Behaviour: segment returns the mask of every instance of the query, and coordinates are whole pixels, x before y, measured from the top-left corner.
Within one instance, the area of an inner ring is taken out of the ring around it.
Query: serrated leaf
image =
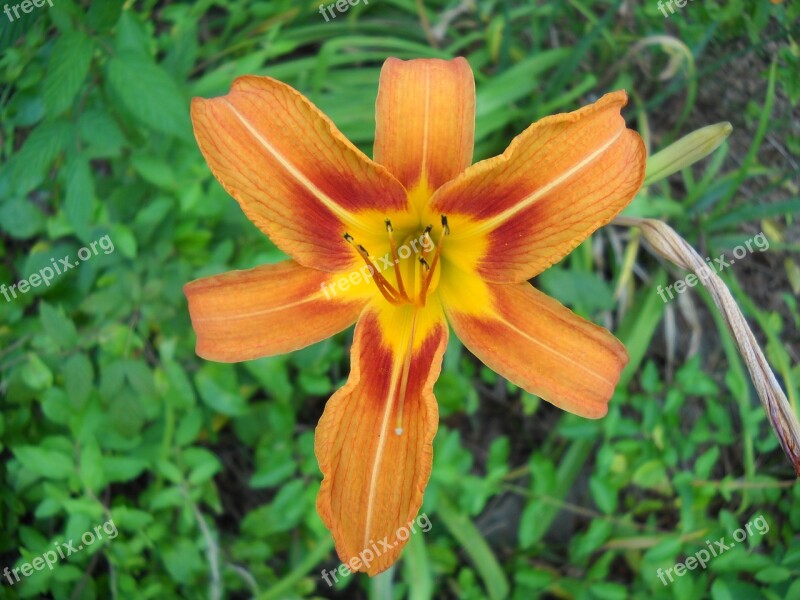
[[[86,18],[86,24],[92,29],[96,31],[104,31],[110,29],[120,18],[123,6],[123,0],[104,0],[101,2],[93,2],[89,5],[89,9]]]
[[[90,226],[92,218],[95,192],[93,179],[88,161],[85,157],[79,156],[71,160],[66,167],[66,187],[64,209],[67,219],[81,240],[88,241],[90,234]]]
[[[35,129],[26,140],[22,147],[9,161],[6,167],[10,182],[10,187],[20,196],[25,196],[44,181],[46,175],[55,159],[67,145],[73,133],[72,125],[65,121],[61,120],[41,124]]]
[[[26,445],[12,448],[12,452],[23,465],[27,469],[36,474],[46,478],[55,479],[63,479],[68,477],[73,471],[73,464],[72,460],[63,454],[57,451],[35,446]]]
[[[153,130],[187,140],[191,139],[188,102],[180,88],[167,72],[146,56],[126,51],[111,59],[107,68],[107,82],[116,98],[129,114],[140,124]]]
[[[79,353],[72,356],[65,362],[63,371],[64,375],[65,387],[73,409],[78,409],[82,407],[88,398],[92,389],[94,377],[94,371],[90,361],[83,353]]]
[[[77,332],[73,323],[65,315],[62,308],[55,308],[45,302],[41,302],[39,306],[41,323],[45,331],[53,342],[60,348],[68,348],[73,347],[77,342]]]
[[[30,353],[28,356],[28,362],[22,367],[21,376],[24,383],[33,390],[41,391],[51,387],[53,383],[53,375],[49,368],[36,354]]]
[[[92,40],[79,30],[73,30],[62,35],[56,42],[53,48],[44,82],[43,95],[48,117],[52,118],[60,115],[71,106],[89,71],[94,47]]]
[[[108,482],[120,482],[129,481],[138,477],[147,466],[147,462],[139,458],[120,456],[108,456],[103,458],[102,470]]]

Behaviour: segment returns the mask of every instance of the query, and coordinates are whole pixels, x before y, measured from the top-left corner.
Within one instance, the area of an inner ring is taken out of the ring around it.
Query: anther
[[[430,234],[431,230],[432,231],[433,226],[434,225],[430,224],[424,229],[424,234]]]
[[[389,233],[393,232],[393,227],[391,223],[390,219],[386,218],[385,221],[386,228]]]
[[[359,254],[370,269],[377,287],[381,293],[391,304],[396,305],[402,304],[401,297],[402,297],[378,270],[370,257],[369,253],[363,245],[359,244],[355,244],[354,239],[349,233],[345,232],[343,236],[346,241],[357,249]]]
[[[421,265],[423,265],[428,271],[430,268],[430,267],[428,263],[424,257],[419,257],[419,261]]]
[[[441,218],[441,222],[444,229],[444,233],[445,235],[449,235],[450,233],[450,229],[448,224],[448,220],[446,215],[442,215]]]

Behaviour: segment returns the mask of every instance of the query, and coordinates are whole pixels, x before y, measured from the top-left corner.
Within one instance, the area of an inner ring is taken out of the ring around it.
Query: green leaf
[[[117,24],[116,31],[115,46],[118,53],[126,53],[139,54],[146,57],[150,56],[149,46],[151,45],[151,39],[142,22],[138,15],[133,10],[125,10],[121,15]]]
[[[52,118],[60,115],[71,106],[87,75],[90,67],[94,48],[92,40],[79,30],[73,30],[62,35],[54,45],[50,59],[44,84],[43,95],[48,118]]]
[[[789,579],[792,575],[792,571],[784,567],[776,566],[772,566],[761,570],[755,574],[755,578],[759,581],[765,583],[780,583]]]
[[[62,308],[55,308],[45,302],[41,302],[39,306],[41,324],[44,330],[53,342],[60,348],[73,348],[77,343],[77,332],[73,322],[66,317]]]
[[[189,584],[195,575],[202,572],[205,564],[197,547],[189,540],[185,538],[178,538],[174,546],[168,547],[161,554],[165,566],[171,577],[178,582],[185,584]]]
[[[97,443],[94,439],[84,445],[81,449],[79,465],[81,480],[86,487],[96,493],[106,485],[106,480],[103,475],[103,458],[102,453]]]
[[[81,408],[89,397],[93,386],[94,378],[94,371],[91,361],[81,352],[70,357],[64,364],[63,372],[66,391],[72,405],[73,410]]]
[[[7,20],[3,14],[3,18],[0,18],[0,52],[3,52],[18,40],[25,32],[28,28],[27,21],[18,18],[12,21]]]
[[[222,465],[215,457],[211,457],[211,459],[201,463],[193,468],[188,478],[189,483],[193,485],[198,485],[204,483],[212,478],[214,475],[222,470]]]
[[[589,485],[592,496],[596,504],[601,511],[606,514],[610,514],[614,512],[617,506],[617,492],[606,476],[593,475],[589,481]]]
[[[45,219],[43,214],[39,208],[26,198],[21,197],[17,197],[3,203],[0,207],[0,228],[7,233],[11,237],[15,239],[28,239],[36,235],[43,227]]]
[[[187,141],[191,141],[191,132],[188,101],[179,87],[163,68],[153,62],[149,57],[127,51],[111,59],[107,67],[107,80],[110,90],[123,108],[139,123],[144,126],[165,134],[181,138]]]
[[[663,286],[666,282],[666,274],[663,270],[655,276],[651,285],[640,290],[636,296],[633,304],[634,308],[626,314],[616,333],[627,349],[630,359],[621,376],[617,388],[625,388],[638,370],[643,360],[658,326],[664,314],[665,305],[657,292],[659,286]]]
[[[95,31],[105,31],[110,29],[119,20],[123,5],[123,0],[104,0],[101,2],[94,2],[90,3],[88,12],[86,16],[86,24]]]
[[[87,147],[82,154],[88,158],[106,158],[119,156],[126,140],[116,121],[108,114],[100,110],[88,110],[80,115],[78,122],[78,129],[80,138]]]
[[[107,456],[103,458],[102,470],[108,482],[123,482],[132,480],[138,477],[147,467],[147,462],[141,458],[121,456]]]
[[[85,242],[90,239],[90,227],[92,219],[95,193],[94,184],[87,157],[77,156],[70,160],[66,167],[66,188],[64,210],[68,221],[80,239]]]
[[[60,452],[36,446],[25,445],[12,448],[12,452],[25,468],[37,475],[51,479],[64,479],[70,476],[74,470],[74,466],[72,460]]]
[[[111,227],[109,237],[113,242],[115,249],[119,248],[120,251],[126,258],[135,259],[138,252],[138,245],[135,237],[127,226],[120,223],[114,223]]]
[[[53,383],[53,374],[49,368],[36,354],[30,353],[28,356],[28,361],[23,367],[21,371],[21,376],[24,383],[33,390],[41,391],[51,387]]]
[[[439,509],[436,514],[442,521],[449,532],[467,554],[482,579],[490,600],[499,600],[507,597],[510,589],[504,572],[488,544],[474,524],[467,516],[457,511],[456,507],[445,495],[438,497]]]
[[[632,475],[632,483],[638,486],[646,489],[667,490],[669,489],[667,476],[664,465],[659,459],[650,459],[639,465]]]
[[[423,535],[412,535],[403,553],[403,559],[404,578],[409,584],[409,600],[428,600],[432,598],[435,589],[432,565],[429,559]]]
[[[222,414],[230,416],[236,416],[244,414],[247,410],[247,404],[240,394],[236,392],[226,390],[216,381],[210,375],[211,371],[207,369],[199,371],[195,378],[195,383],[201,398],[209,407]]]
[[[42,124],[34,130],[26,140],[22,147],[9,161],[7,166],[11,189],[15,191],[18,196],[24,196],[42,183],[56,158],[67,145],[73,133],[72,125],[66,121],[60,120]]]
[[[563,269],[558,267],[553,267],[541,274],[538,280],[543,290],[565,304],[572,306],[579,306],[590,312],[611,309],[614,304],[613,295],[607,282],[594,273],[590,272]]]

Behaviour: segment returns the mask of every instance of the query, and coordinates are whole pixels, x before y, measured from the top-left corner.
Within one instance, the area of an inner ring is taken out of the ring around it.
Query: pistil
[[[411,359],[416,328],[418,309],[419,307],[415,305],[412,312],[411,326],[402,369],[400,383],[400,388],[398,394],[398,406],[395,431],[396,435],[402,435],[404,430],[402,426],[404,405],[406,397],[407,387],[410,369]]]

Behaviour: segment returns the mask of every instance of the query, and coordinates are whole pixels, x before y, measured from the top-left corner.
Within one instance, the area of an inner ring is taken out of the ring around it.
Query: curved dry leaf
[[[800,477],[800,424],[741,311],[727,287],[718,275],[711,270],[695,250],[667,224],[659,220],[624,217],[619,217],[612,222],[617,225],[640,228],[644,238],[655,252],[664,258],[683,268],[694,272],[709,292],[732,333],[772,427],[776,434],[783,450],[792,463],[796,472]]]

